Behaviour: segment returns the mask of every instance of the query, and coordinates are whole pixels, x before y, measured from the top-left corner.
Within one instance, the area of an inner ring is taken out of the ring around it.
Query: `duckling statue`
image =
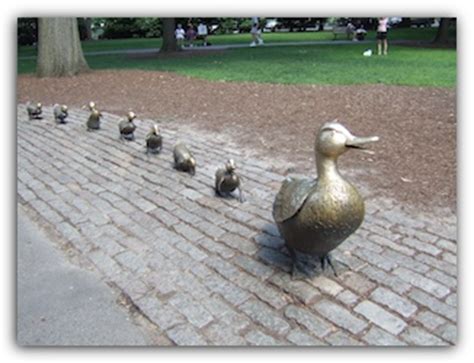
[[[55,118],[56,123],[60,124],[64,124],[66,123],[66,119],[68,115],[68,109],[67,105],[63,105],[55,104],[53,110],[54,120]]]
[[[239,192],[239,198],[240,202],[243,202],[242,192],[240,186],[240,178],[235,172],[236,167],[233,159],[229,159],[226,164],[224,168],[221,168],[216,171],[215,178],[215,188],[216,192],[219,196],[230,195],[237,188]]]
[[[152,127],[151,131],[147,134],[146,139],[147,155],[149,152],[154,153],[158,153],[161,151],[162,147],[162,137],[161,135],[157,124],[156,124]]]
[[[196,162],[195,159],[187,147],[183,143],[179,143],[175,145],[173,152],[175,167],[176,169],[181,171],[190,172],[191,175],[195,175]]]
[[[273,215],[281,235],[284,239],[293,263],[291,275],[295,276],[298,261],[296,251],[311,257],[318,257],[323,271],[327,261],[336,276],[337,274],[328,254],[359,228],[363,220],[365,212],[364,201],[355,187],[341,176],[337,167],[337,158],[350,149],[363,149],[363,145],[380,140],[377,136],[369,137],[357,137],[353,135],[340,123],[334,121],[323,124],[318,133],[315,144],[315,150],[316,164],[318,175],[317,179],[285,179],[276,197],[273,206]]]
[[[37,119],[42,119],[41,112],[42,114],[42,104],[40,103],[38,103],[34,105],[29,102],[28,101],[27,107],[26,105],[28,114],[30,120]]]
[[[91,108],[91,113],[86,123],[87,129],[89,131],[96,130],[100,129],[100,119],[102,116],[101,112],[95,108]]]
[[[124,119],[119,122],[119,126],[120,136],[121,139],[132,140],[130,141],[134,140],[134,132],[136,128],[135,123],[134,125],[133,121],[136,117],[135,113],[130,111],[127,115],[127,119],[125,121]]]

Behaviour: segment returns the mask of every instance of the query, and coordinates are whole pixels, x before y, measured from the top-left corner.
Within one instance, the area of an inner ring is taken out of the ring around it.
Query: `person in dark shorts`
[[[379,17],[378,20],[377,34],[376,39],[377,37],[377,43],[378,55],[387,55],[388,53],[388,45],[387,34],[388,18],[386,17]]]

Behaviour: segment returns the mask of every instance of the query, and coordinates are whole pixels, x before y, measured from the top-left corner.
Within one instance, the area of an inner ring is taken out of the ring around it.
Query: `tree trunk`
[[[92,38],[92,18],[88,17],[87,17],[83,19],[85,20],[84,21],[86,33],[86,40],[91,40]]]
[[[38,46],[37,73],[38,77],[52,77],[71,76],[89,70],[88,66],[83,54],[79,36],[77,18],[39,18]]]
[[[177,45],[175,36],[174,31],[175,33],[175,18],[162,18],[162,36],[163,40],[160,52],[173,52],[177,51]]]
[[[450,18],[441,18],[436,36],[434,40],[435,43],[448,43],[449,41],[449,30]]]

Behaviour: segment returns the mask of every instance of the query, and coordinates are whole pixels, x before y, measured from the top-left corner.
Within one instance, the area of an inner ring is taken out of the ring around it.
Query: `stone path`
[[[367,213],[363,226],[334,252],[338,278],[327,271],[311,279],[291,281],[289,274],[290,261],[271,215],[273,199],[284,177],[274,170],[289,163],[276,157],[273,161],[258,159],[248,150],[242,150],[223,136],[188,129],[175,123],[160,123],[165,142],[161,155],[146,156],[143,139],[153,122],[149,120],[138,120],[135,142],[120,142],[118,135],[118,116],[106,113],[101,131],[87,132],[84,125],[89,112],[71,108],[68,125],[54,125],[51,107],[45,107],[43,120],[27,120],[25,105],[19,105],[17,130],[18,176],[18,201],[58,243],[60,247],[93,264],[105,281],[119,288],[132,304],[154,327],[157,335],[153,339],[161,344],[202,345],[455,345],[457,312],[456,215],[424,214],[406,210],[393,201],[370,194],[370,188],[362,188],[367,198]],[[243,180],[245,203],[215,197],[213,187],[215,171],[230,157],[234,158]],[[198,166],[195,177],[172,169],[172,147],[178,138],[188,143],[196,156]]]

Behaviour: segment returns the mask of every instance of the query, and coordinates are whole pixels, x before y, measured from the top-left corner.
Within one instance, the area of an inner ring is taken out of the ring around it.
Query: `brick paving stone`
[[[162,302],[154,296],[146,296],[140,299],[135,302],[142,312],[154,323],[162,330],[166,330],[170,328],[186,322],[185,317],[178,311],[170,305]]]
[[[427,230],[432,233],[437,235],[447,240],[454,241],[456,241],[457,237],[457,229],[456,225],[452,225],[452,226],[445,224],[444,225],[440,224],[432,224],[427,227]]]
[[[383,247],[387,247],[393,250],[408,256],[412,256],[415,254],[415,250],[402,245],[399,243],[394,242],[389,239],[388,238],[377,235],[370,235],[368,238],[372,241],[382,246]]]
[[[386,271],[390,271],[398,266],[397,262],[389,259],[383,256],[379,253],[376,253],[366,249],[362,248],[357,248],[352,252],[354,255],[371,264]]]
[[[176,232],[182,235],[187,239],[193,242],[198,240],[204,237],[205,236],[196,229],[195,228],[188,225],[183,222],[179,222],[173,225]]]
[[[269,280],[272,283],[276,285],[306,305],[310,305],[320,298],[321,294],[317,289],[304,281],[297,280],[293,280],[289,274],[285,272],[278,272],[272,276]]]
[[[439,269],[448,274],[454,277],[457,277],[457,266],[442,260],[438,259],[426,254],[422,253],[421,253],[416,256],[415,257],[416,260],[421,262],[422,263],[433,267]]]
[[[220,237],[218,240],[230,247],[249,255],[252,255],[257,252],[258,248],[255,244],[250,241],[239,236],[231,233],[227,233]]]
[[[175,327],[171,329],[166,332],[167,336],[175,343],[180,346],[204,346],[208,344],[203,336],[190,326],[183,324]]]
[[[250,299],[242,304],[239,308],[251,318],[254,322],[263,326],[272,332],[276,334],[283,335],[287,333],[290,329],[290,325],[281,317],[265,304],[254,299]]]
[[[393,334],[397,335],[405,328],[407,324],[402,320],[389,312],[378,305],[371,302],[372,301],[364,300],[355,307],[354,311],[362,315],[369,320],[380,327]]]
[[[238,287],[234,284],[225,280],[217,275],[212,275],[204,280],[204,284],[212,291],[221,295],[225,299],[233,305],[238,306],[249,298],[250,294],[244,290]]]
[[[120,289],[134,301],[135,301],[146,295],[146,294],[150,292],[150,288],[141,280],[129,274],[121,274],[114,282]]]
[[[204,220],[202,220],[196,224],[195,227],[201,231],[203,233],[207,235],[211,238],[215,240],[216,240],[224,234],[227,232],[215,224],[214,224]]]
[[[400,267],[393,271],[393,273],[412,285],[417,287],[439,298],[444,297],[449,294],[450,290],[445,286],[440,284],[433,280],[427,278],[410,270]]]
[[[455,254],[457,253],[457,244],[452,242],[445,239],[439,239],[436,243],[437,246],[441,248],[449,251]]]
[[[449,305],[455,307],[457,306],[457,293],[451,293],[445,300],[445,302]]]
[[[344,290],[336,296],[337,299],[345,305],[350,306],[352,306],[359,301],[359,297],[353,293],[349,290]]]
[[[313,334],[320,338],[321,338],[332,332],[332,326],[324,321],[324,320],[309,312],[307,310],[294,305],[290,305],[285,308],[285,316],[290,319],[294,319],[298,324],[303,326],[307,329]]]
[[[438,315],[435,314],[427,310],[419,313],[415,318],[420,323],[429,330],[432,331],[439,327],[440,326],[446,323],[446,320]]]
[[[365,341],[370,345],[377,346],[401,346],[406,344],[393,335],[388,333],[380,328],[375,327],[371,327],[370,330],[361,338]]]
[[[221,135],[212,135],[175,123],[168,123],[163,132],[167,141],[161,155],[151,158],[144,153],[143,139],[153,120],[137,120],[136,142],[122,143],[113,137],[119,117],[106,112],[102,133],[84,133],[84,121],[88,116],[88,111],[72,108],[67,128],[50,127],[49,118],[41,123],[27,122],[25,105],[19,105],[17,129],[17,194],[19,203],[31,210],[40,226],[53,227],[57,236],[69,243],[95,266],[106,282],[120,289],[159,328],[153,341],[166,345],[180,344],[263,345],[378,345],[441,341],[443,345],[456,343],[457,293],[457,219],[455,215],[441,215],[404,210],[397,201],[368,195],[366,218],[362,227],[332,254],[339,276],[326,271],[313,278],[293,279],[290,272],[292,264],[272,216],[272,203],[284,177],[275,172],[274,160],[258,160],[244,152]],[[215,169],[228,157],[236,158],[244,179],[244,204],[233,198],[216,198],[213,187]],[[169,157],[178,134],[190,145],[198,158],[200,167],[195,177],[174,171]],[[393,317],[407,325],[397,338],[387,332]],[[51,107],[44,107],[45,116],[52,116]]]
[[[431,270],[429,266],[416,260],[418,255],[413,258],[391,250],[387,250],[382,253],[383,258],[396,262],[399,267],[410,269],[418,273],[425,273]]]
[[[376,284],[372,282],[360,274],[350,271],[348,271],[339,276],[339,278],[345,286],[354,291],[360,295],[365,295],[376,287]]]
[[[206,325],[210,323],[213,319],[212,315],[197,301],[192,298],[189,294],[181,293],[177,293],[168,301],[172,305],[182,314],[189,320],[191,324],[198,328],[201,328]]]
[[[245,339],[252,345],[259,346],[273,346],[280,345],[280,342],[270,336],[265,334],[258,330],[251,330],[245,335]]]
[[[449,305],[441,301],[429,294],[417,289],[413,289],[407,296],[419,304],[427,308],[433,312],[453,321],[456,322],[457,318],[457,312],[456,308]]]
[[[407,318],[411,317],[417,310],[416,305],[412,303],[407,299],[394,293],[394,292],[383,287],[379,287],[370,294],[370,299],[382,305],[386,306],[392,310]]]
[[[360,346],[364,344],[356,340],[347,334],[341,331],[338,331],[326,337],[325,339],[330,345],[337,346]]]
[[[332,322],[337,325],[345,329],[354,334],[357,334],[367,327],[367,323],[357,317],[348,310],[326,299],[323,299],[312,306],[319,314]]]
[[[176,248],[177,248],[186,253],[192,258],[197,261],[202,261],[208,257],[208,255],[200,249],[194,246],[194,245],[187,241],[183,241],[176,244]]]
[[[262,280],[266,280],[269,277],[274,273],[274,269],[245,255],[240,255],[233,257],[232,262],[239,266],[251,274]]]
[[[323,293],[331,296],[335,296],[339,293],[344,289],[343,287],[333,280],[321,275],[322,276],[318,276],[310,281],[311,284],[319,289]]]
[[[286,338],[291,342],[299,346],[320,346],[327,345],[322,341],[311,336],[307,334],[300,329],[298,328],[297,328],[290,331]]]
[[[142,274],[142,273],[146,272],[146,264],[143,258],[132,251],[125,251],[114,256],[114,259],[120,264],[131,271],[131,272],[136,273]]]
[[[405,332],[400,335],[405,340],[411,345],[422,346],[438,346],[449,345],[441,339],[429,333],[425,330],[419,327],[409,327]]]
[[[110,277],[114,277],[115,275],[119,275],[122,271],[122,270],[115,260],[114,260],[106,254],[100,250],[94,250],[88,254],[90,260],[94,263],[99,270],[103,272],[106,276]]]
[[[443,260],[454,265],[458,264],[457,263],[457,256],[453,254],[448,252],[445,252],[441,254]]]
[[[218,322],[206,328],[205,333],[208,338],[213,344],[221,346],[241,346],[246,345],[246,341],[240,335],[236,334],[232,328],[227,325],[223,323]]]
[[[457,328],[455,325],[447,323],[439,327],[435,330],[435,334],[436,334],[445,340],[454,345],[457,343]]]
[[[416,239],[408,237],[409,238],[404,238],[402,239],[402,243],[408,246],[413,248],[418,251],[425,252],[431,255],[435,256],[439,255],[442,251],[438,248],[431,244],[424,242],[422,242]]]
[[[457,285],[457,279],[446,274],[437,269],[433,269],[431,270],[424,275],[429,278],[430,278],[439,282],[447,287],[451,288],[455,288]]]

